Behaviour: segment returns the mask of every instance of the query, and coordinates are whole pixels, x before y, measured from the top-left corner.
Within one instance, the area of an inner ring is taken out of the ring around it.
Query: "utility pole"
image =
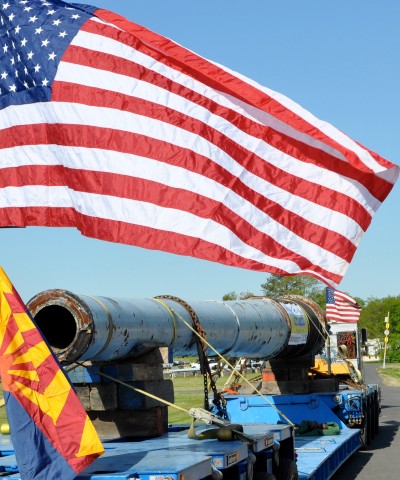
[[[382,368],[386,368],[386,355],[387,349],[388,337],[390,332],[389,329],[390,326],[389,321],[389,317],[390,313],[389,311],[387,317],[385,317],[385,328],[384,335],[385,333],[384,344],[384,352],[383,363]]]

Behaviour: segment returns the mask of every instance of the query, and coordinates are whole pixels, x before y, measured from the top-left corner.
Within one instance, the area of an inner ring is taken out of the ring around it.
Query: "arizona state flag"
[[[21,479],[26,480],[46,480],[50,479],[67,480],[74,478],[100,455],[105,451],[92,424],[71,385],[34,323],[24,304],[5,273],[0,266],[0,371],[13,443]]]

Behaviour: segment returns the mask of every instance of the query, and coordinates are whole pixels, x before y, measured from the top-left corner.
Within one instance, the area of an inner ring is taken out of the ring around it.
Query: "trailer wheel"
[[[361,447],[359,447],[363,450],[366,450],[370,442],[370,410],[367,405],[368,404],[363,404],[364,418],[363,427],[361,431]]]
[[[379,406],[378,395],[375,395],[374,398],[373,403],[375,412],[374,425],[374,430],[376,436],[379,432],[379,417],[380,413],[379,410]]]
[[[285,458],[281,458],[277,470],[276,474],[277,480],[297,480],[299,479],[297,466],[295,461],[290,459]]]
[[[367,409],[368,413],[367,419],[368,417],[367,428],[367,445],[371,444],[372,438],[373,421],[372,414],[372,408],[369,402],[368,403]]]
[[[372,395],[371,400],[370,408],[371,410],[371,417],[370,421],[371,431],[371,440],[373,440],[374,439],[377,432],[376,431],[376,418],[378,415],[377,408],[374,397]]]

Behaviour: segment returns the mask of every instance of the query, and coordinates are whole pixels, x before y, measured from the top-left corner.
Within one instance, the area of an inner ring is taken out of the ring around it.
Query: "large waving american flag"
[[[0,267],[0,373],[14,448],[20,474],[21,480],[71,480],[92,463],[104,450],[95,429],[67,378],[34,323],[24,304],[6,274]]]
[[[143,27],[105,10],[54,0],[5,0],[0,7],[0,90],[0,226],[74,226],[86,236],[197,257],[239,267],[279,274],[308,274],[334,285],[340,282],[374,214],[389,193],[399,174],[398,167],[365,148],[332,126],[317,119],[294,102]]]

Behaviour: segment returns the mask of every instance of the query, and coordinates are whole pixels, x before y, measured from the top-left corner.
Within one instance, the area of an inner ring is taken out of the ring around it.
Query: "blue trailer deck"
[[[237,480],[247,479],[246,473],[249,465],[256,458],[255,470],[272,474],[274,454],[278,445],[280,458],[296,459],[299,480],[328,480],[336,471],[361,445],[361,429],[349,428],[342,419],[357,417],[361,403],[360,391],[348,390],[333,393],[269,396],[265,399],[259,396],[249,395],[226,397],[230,420],[241,425],[249,441],[235,440],[223,442],[216,439],[195,440],[188,437],[188,430],[175,428],[162,436],[141,441],[111,441],[103,443],[107,452],[76,478],[98,480],[126,480],[136,478],[143,480],[169,480],[219,478],[215,471],[223,471],[224,477]],[[299,424],[304,420],[312,420],[320,423],[335,422],[341,427],[339,435],[295,436],[293,426],[286,424],[288,418],[294,424]],[[13,479],[20,479],[10,436],[0,436],[0,472],[8,472]],[[196,433],[200,434],[211,428],[199,423],[196,428]]]
[[[252,395],[246,395],[226,397],[228,404],[227,406],[231,421],[239,423],[247,421],[258,425],[262,422],[278,423],[286,421],[283,415],[295,424],[300,424],[304,420],[311,420],[319,423],[336,422],[341,430],[339,435],[303,436],[294,436],[296,461],[300,480],[328,480],[342,464],[356,451],[361,447],[361,430],[357,428],[349,428],[344,422],[350,415],[355,418],[361,414],[361,391],[344,389],[338,392],[311,394],[268,396],[263,397]],[[272,432],[275,428],[269,424]]]
[[[212,468],[209,457],[201,453],[193,452],[189,455],[185,452],[176,452],[172,455],[165,451],[134,452],[124,448],[121,452],[118,448],[109,450],[107,447],[105,454],[99,458],[83,473],[75,478],[83,480],[127,480],[141,477],[142,480],[159,480],[168,478],[170,480],[178,480],[182,478],[197,480],[211,476],[212,472]],[[2,472],[15,472],[17,468],[14,455],[2,459]],[[19,473],[15,473],[6,478],[21,479]]]
[[[177,480],[184,479],[199,480],[211,477],[214,469],[225,470],[237,466],[236,478],[241,478],[241,472],[245,471],[249,456],[249,445],[242,441],[221,442],[215,439],[195,440],[188,438],[187,429],[179,432],[171,432],[160,437],[138,442],[104,442],[105,453],[81,474],[77,479],[106,480],[126,480],[136,478],[144,480]],[[343,428],[340,435],[319,437],[295,437],[295,449],[300,480],[327,480],[360,446],[360,430]],[[253,439],[250,449],[255,455],[270,450],[274,443],[293,442],[292,429],[287,424],[245,423],[242,431]],[[0,436],[0,472],[7,472],[11,475],[7,478],[20,479],[18,469],[10,436]],[[207,428],[199,425],[196,433],[203,433]]]
[[[236,451],[230,446],[219,448],[217,453],[212,453],[213,446],[209,445],[204,448],[198,448],[202,445],[193,445],[197,448],[185,448],[179,447],[175,449],[169,448],[146,448],[147,443],[123,442],[121,443],[105,444],[105,453],[76,478],[88,480],[126,480],[136,478],[144,480],[159,480],[163,479],[176,480],[184,479],[199,480],[211,477],[214,468],[226,468],[245,460],[248,455],[245,445],[238,441]],[[15,473],[7,478],[20,479],[15,455],[9,455],[0,459],[0,472]]]
[[[356,451],[360,448],[360,431],[346,428],[341,430],[340,435],[319,437],[296,437],[295,442],[297,458],[297,464],[300,480],[328,480],[344,462]]]
[[[193,480],[199,480],[212,477],[213,470],[225,470],[236,467],[238,479],[246,471],[249,454],[249,449],[245,442],[235,440],[226,442],[221,442],[215,439],[195,440],[189,438],[186,431],[167,433],[160,437],[136,442],[132,441],[122,442],[104,442],[105,453],[76,478],[78,479],[107,480],[119,479],[126,480],[140,477],[143,480],[179,480],[183,478]],[[7,472],[11,474],[8,478],[19,479],[18,469],[10,437],[2,436],[0,444],[0,454],[4,455],[0,460],[0,472]],[[261,451],[273,446],[273,439],[270,431],[264,425],[259,429],[255,426],[250,426],[247,431],[255,436],[255,450]],[[286,435],[284,426],[280,426],[279,432],[282,437]],[[198,433],[203,433],[206,428],[199,426]]]

